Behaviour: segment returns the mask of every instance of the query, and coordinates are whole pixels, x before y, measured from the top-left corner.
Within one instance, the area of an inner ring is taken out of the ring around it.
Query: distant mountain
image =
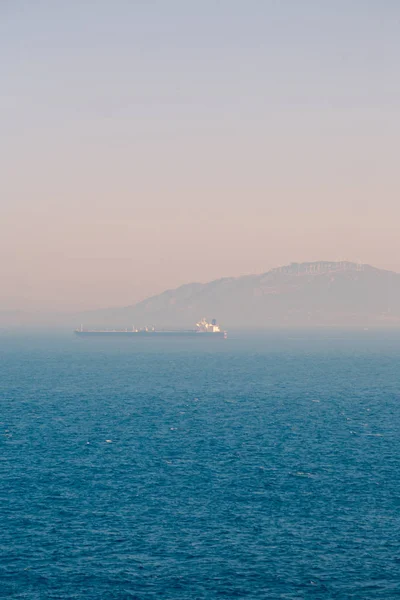
[[[133,306],[84,313],[78,317],[87,325],[108,325],[172,327],[192,327],[198,319],[204,316],[217,319],[226,328],[262,328],[276,325],[383,324],[400,324],[400,274],[350,262],[313,262],[299,264],[295,263],[260,274],[231,278],[224,278],[207,283],[191,283],[150,298]]]

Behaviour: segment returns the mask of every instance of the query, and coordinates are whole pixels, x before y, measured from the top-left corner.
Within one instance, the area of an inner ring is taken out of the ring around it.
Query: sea
[[[400,597],[400,330],[273,330],[260,333],[230,333],[229,339],[81,339],[70,333],[0,333],[0,597],[10,599],[114,600],[313,599],[395,599]]]

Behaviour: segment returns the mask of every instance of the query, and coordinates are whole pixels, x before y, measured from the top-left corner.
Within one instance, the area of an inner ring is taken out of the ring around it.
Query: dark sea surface
[[[224,598],[319,599],[394,599],[400,597],[400,331],[278,331],[256,336],[232,334],[229,340],[79,339],[70,334],[0,336],[0,504],[0,597],[16,599],[156,599],[187,600]]]

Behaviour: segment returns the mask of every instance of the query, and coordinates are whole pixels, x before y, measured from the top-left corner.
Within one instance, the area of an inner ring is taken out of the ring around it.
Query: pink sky
[[[0,225],[0,309],[70,310],[131,304],[147,296],[184,283],[257,272],[294,261],[349,259],[400,271],[398,149],[400,84],[397,74],[400,44],[394,24],[400,15],[400,8],[391,2],[378,14],[360,2],[335,4],[335,11],[312,0],[301,3],[250,2],[244,14],[242,2],[210,2],[182,13],[182,2],[172,1],[167,12],[160,1],[146,7],[122,2],[118,13],[106,2],[99,2],[96,15],[81,3],[48,3],[3,9],[0,48],[7,59],[0,105],[3,121],[0,154],[4,174],[0,183],[2,214]]]

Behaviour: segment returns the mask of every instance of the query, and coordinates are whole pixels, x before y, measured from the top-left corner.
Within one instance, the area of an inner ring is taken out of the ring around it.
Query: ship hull
[[[76,330],[75,334],[80,337],[148,337],[146,338],[162,337],[166,338],[171,337],[179,337],[206,338],[225,339],[227,336],[226,332],[201,332],[189,330],[173,331],[112,331],[90,330],[86,331]]]

